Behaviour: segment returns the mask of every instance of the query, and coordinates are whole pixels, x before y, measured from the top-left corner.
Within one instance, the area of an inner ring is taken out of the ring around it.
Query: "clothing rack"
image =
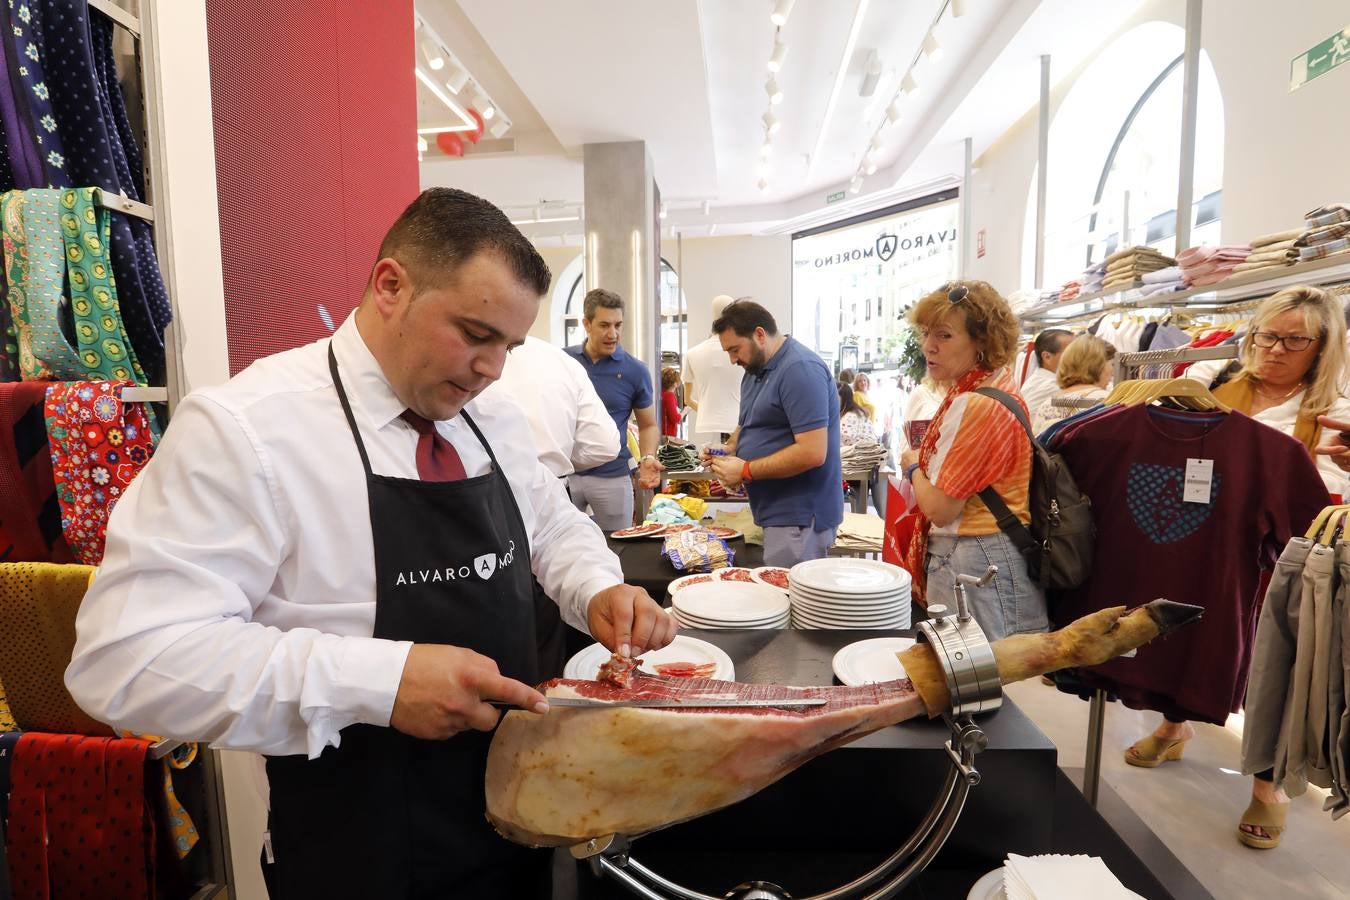
[[[119,4],[129,0],[87,0],[88,8],[99,12],[130,36],[133,47],[128,66],[121,65],[129,57],[118,55],[118,75],[125,95],[141,97],[138,117],[134,102],[130,110],[144,148],[146,203],[135,200],[118,191],[102,190],[94,192],[98,206],[162,226],[162,212],[154,207],[155,187],[166,179],[161,101],[157,88],[164,82],[156,48],[164,38],[156,25],[156,7],[141,0],[134,4],[140,15]],[[231,885],[229,837],[224,818],[225,802],[219,754],[203,745],[193,765],[174,773],[175,792],[195,824],[200,842],[183,861],[185,876],[191,886],[191,900],[209,900],[230,895]],[[181,371],[181,342],[175,335],[177,326],[173,323],[166,334],[165,348],[168,383],[175,386],[132,386],[121,389],[121,399],[125,402],[175,403],[181,393],[176,373]],[[158,262],[165,274],[172,270],[172,250],[166,232],[156,226],[154,236]],[[153,743],[147,750],[147,759],[161,761],[183,745],[182,740],[166,739]]]
[[[1099,404],[1100,400],[1087,397],[1071,397],[1057,397],[1051,399],[1051,406],[1055,408],[1068,409],[1086,409]]]
[[[1123,369],[1136,370],[1148,365],[1237,358],[1238,352],[1237,345],[1221,345],[1213,347],[1185,347],[1166,350],[1132,352],[1121,354],[1116,358],[1119,366]]]

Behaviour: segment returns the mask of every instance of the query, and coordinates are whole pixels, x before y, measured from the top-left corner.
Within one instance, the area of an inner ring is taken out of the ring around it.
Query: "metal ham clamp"
[[[928,608],[930,619],[918,624],[918,638],[931,644],[950,690],[952,712],[943,715],[953,734],[944,746],[952,764],[946,779],[920,825],[896,851],[871,870],[853,881],[805,900],[880,900],[898,895],[926,868],[947,841],[964,807],[970,788],[980,783],[980,775],[974,766],[974,756],[986,748],[988,739],[970,716],[998,709],[1003,700],[997,661],[989,640],[971,614],[966,594],[967,585],[984,586],[998,573],[992,565],[982,576],[957,575],[955,616],[936,603]],[[719,898],[686,888],[648,869],[633,857],[629,837],[616,834],[574,845],[570,851],[576,859],[589,859],[593,874],[612,877],[637,896],[651,900],[793,900],[788,891],[771,882],[753,881],[738,885]]]

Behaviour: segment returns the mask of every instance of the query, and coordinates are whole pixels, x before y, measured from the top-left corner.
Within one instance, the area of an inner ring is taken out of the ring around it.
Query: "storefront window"
[[[1131,30],[1103,49],[1073,84],[1055,114],[1050,133],[1045,238],[1044,285],[1033,285],[1036,238],[1036,173],[1031,178],[1024,234],[1022,285],[1051,288],[1076,277],[1087,266],[1124,247],[1145,244],[1172,256],[1176,250],[1176,205],[1181,142],[1184,30],[1166,22],[1150,22]],[[1218,82],[1208,56],[1201,51],[1190,245],[1218,244],[1222,193],[1224,116]]]

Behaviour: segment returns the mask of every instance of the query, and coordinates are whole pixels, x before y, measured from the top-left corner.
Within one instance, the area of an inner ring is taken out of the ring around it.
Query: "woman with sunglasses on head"
[[[1017,321],[1007,302],[990,284],[980,281],[953,282],[919,300],[909,315],[920,335],[930,377],[949,387],[917,451],[907,450],[901,457],[905,477],[912,482],[921,517],[904,555],[904,565],[914,577],[914,596],[920,603],[954,607],[957,574],[982,575],[990,565],[998,566],[998,575],[985,586],[968,586],[965,591],[975,617],[990,639],[1045,630],[1048,624],[1044,594],[1028,575],[1025,561],[978,494],[991,486],[1024,524],[1028,523],[1032,451],[1026,433],[1012,413],[998,399],[974,392],[980,387],[993,388],[1011,395],[1026,413],[1008,368],[1016,352],[1019,334]]]
[[[1331,456],[1314,452],[1319,445],[1335,444],[1338,433],[1319,424],[1319,415],[1350,422],[1350,402],[1341,395],[1339,386],[1346,373],[1346,329],[1342,305],[1335,296],[1314,286],[1299,285],[1280,291],[1262,303],[1255,312],[1248,331],[1241,341],[1236,374],[1212,391],[1216,397],[1234,409],[1301,442],[1313,456],[1330,494],[1346,494],[1346,477]],[[1254,774],[1252,800],[1239,825],[1238,837],[1244,844],[1259,849],[1271,849],[1279,844],[1287,814],[1289,797],[1274,784],[1272,768]],[[1125,751],[1125,761],[1135,767],[1154,768],[1168,761],[1181,759],[1185,742],[1195,735],[1194,727],[1185,720],[1165,717],[1153,734],[1142,739]]]

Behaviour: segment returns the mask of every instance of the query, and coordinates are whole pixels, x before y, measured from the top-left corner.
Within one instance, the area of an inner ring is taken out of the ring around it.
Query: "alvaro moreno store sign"
[[[894,208],[793,235],[793,335],[832,362],[839,360],[845,348],[857,347],[857,364],[869,370],[891,368],[905,325],[898,318],[912,302],[957,275],[959,207],[954,189]]]

